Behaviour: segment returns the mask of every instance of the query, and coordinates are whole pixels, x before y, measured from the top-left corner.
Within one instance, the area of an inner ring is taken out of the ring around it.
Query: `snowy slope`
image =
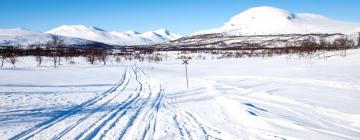
[[[64,25],[59,27],[58,27],[47,32],[48,33],[69,37],[81,38],[84,39],[100,42],[112,45],[140,45],[160,43],[180,38],[181,36],[170,32],[164,29],[142,33],[136,32],[137,31],[117,32],[110,32],[94,27],[88,27],[81,25]]]
[[[159,29],[152,32],[154,32],[154,33],[167,38],[170,40],[175,40],[180,38],[183,36],[167,31],[169,30],[163,29]]]
[[[34,45],[32,44],[38,45],[45,44],[52,40],[53,35],[52,34],[36,32],[21,28],[17,28],[13,29],[0,29],[0,45],[5,45],[5,46],[9,45],[14,46],[18,45],[23,46]],[[63,42],[67,45],[81,45],[93,43],[95,42],[91,41],[90,41],[82,39],[65,37],[59,36],[65,41]]]
[[[298,46],[305,40],[313,40],[319,43],[322,40],[329,42],[333,42],[335,39],[342,38],[347,38],[352,39],[356,41],[357,36],[340,34],[290,34],[268,35],[231,35],[224,33],[215,33],[211,34],[207,34],[195,35],[187,37],[184,37],[180,39],[158,45],[171,50],[173,48],[224,48],[228,47],[239,48],[247,48],[258,47],[262,48],[290,47]]]
[[[349,22],[337,21],[321,15],[305,13],[292,13],[285,10],[280,9],[272,7],[262,6],[264,7],[257,7],[249,9],[233,17],[221,27],[219,28],[196,32],[195,34],[223,33],[228,33],[238,35],[258,35],[279,34],[283,34],[298,33],[302,34],[315,33],[342,33],[347,34],[356,32],[360,30],[360,23],[353,23]]]
[[[189,89],[186,88],[185,71],[180,59],[173,59],[156,63],[140,62],[142,67],[134,66],[135,60],[124,61],[120,64],[98,65],[90,65],[83,59],[77,58],[73,60],[80,64],[73,65],[63,61],[62,66],[57,68],[51,68],[51,60],[45,59],[42,67],[36,67],[35,59],[31,57],[20,58],[17,68],[13,68],[8,62],[0,72],[0,139],[39,139],[43,140],[52,139],[126,139],[163,140],[191,139],[198,140],[202,139],[247,140],[296,140],[300,139],[309,140],[358,140],[360,136],[360,66],[360,50],[349,50],[347,57],[327,53],[310,59],[300,59],[296,56],[277,56],[270,58],[215,59],[208,60],[198,59],[191,59],[188,67],[189,81]],[[179,52],[168,52],[168,57],[173,55]]]

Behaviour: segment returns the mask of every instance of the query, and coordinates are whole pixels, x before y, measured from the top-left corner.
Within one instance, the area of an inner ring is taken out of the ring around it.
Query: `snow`
[[[0,29],[0,45],[7,45],[5,46],[16,45],[24,46],[33,45],[42,45],[47,43],[52,40],[52,36],[59,36],[63,39],[66,45],[80,45],[89,44],[93,43],[98,42],[110,45],[145,45],[161,43],[176,39],[181,38],[181,35],[176,34],[172,33],[165,29],[161,29],[153,31],[149,31],[144,33],[133,31],[119,32],[111,31],[113,32],[108,32],[102,29],[94,27],[88,27],[81,25],[63,25],[44,33],[31,31],[27,29],[20,28],[10,29]]]
[[[298,33],[302,34],[317,33],[337,33],[352,34],[360,31],[360,23],[354,23],[334,20],[324,16],[315,14],[305,13],[292,13],[288,11],[281,9],[272,7],[264,6],[259,7],[251,8],[233,17],[221,27],[219,28],[196,32],[195,34],[223,33],[228,33],[238,35],[257,35],[280,34],[287,34]]]
[[[52,40],[52,36],[55,36],[50,34],[37,32],[31,31],[27,29],[21,28],[16,28],[14,29],[0,29],[0,45],[10,46],[11,45],[15,46],[20,45],[20,46],[37,45],[43,45],[47,43]],[[60,36],[60,38],[64,39],[64,43],[67,45],[80,45],[84,44],[93,43],[90,41],[84,40],[76,38],[72,38],[64,37]]]
[[[34,32],[24,29],[20,28],[16,28],[14,29],[0,29],[0,43],[3,44],[17,44],[15,43],[19,42],[19,44],[33,44],[47,42],[51,36],[50,35]]]
[[[155,139],[330,139],[360,139],[360,72],[360,50],[349,50],[345,58],[334,53],[327,53],[328,57],[315,57],[311,59],[299,58],[295,56],[277,56],[270,58],[212,59],[190,59],[188,68],[190,87],[186,90],[184,66],[181,61],[175,58],[174,52],[162,52],[169,56],[168,60],[157,63],[130,61],[124,61],[120,64],[110,63],[106,66],[100,65],[89,65],[81,58],[75,58],[76,64],[67,64],[64,60],[59,68],[52,68],[50,60],[44,62],[43,67],[36,67],[35,58],[31,57],[21,58],[16,69],[6,63],[4,68],[0,69],[0,139]],[[195,56],[199,54],[190,54]]]
[[[170,42],[159,45],[165,47],[171,46],[169,47],[181,47],[204,48],[209,48],[240,47],[249,48],[262,46],[260,47],[272,48],[287,47],[298,46],[305,40],[312,40],[318,43],[322,42],[320,41],[332,42],[338,39],[344,38],[352,40],[356,44],[358,38],[357,34],[348,35],[340,34],[290,34],[268,35],[243,35],[237,36],[226,34],[207,34],[203,35],[197,35],[186,37]]]
[[[105,44],[116,45],[141,45],[161,43],[180,38],[181,36],[174,33],[172,33],[164,29],[161,29],[153,31],[149,31],[144,33],[136,32],[137,31],[117,32],[113,31],[109,32],[106,31],[95,27],[89,27],[81,25],[63,25],[59,27],[58,27],[47,32],[48,33],[69,37],[78,38],[105,43]]]
[[[168,30],[164,29],[159,29],[152,32],[154,32],[155,33],[162,36],[166,37],[170,40],[175,40],[181,38],[182,36],[178,34],[169,32]]]

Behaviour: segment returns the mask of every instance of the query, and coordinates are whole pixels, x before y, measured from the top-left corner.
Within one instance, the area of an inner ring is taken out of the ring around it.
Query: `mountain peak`
[[[291,13],[287,11],[286,10],[274,7],[266,6],[258,6],[260,7],[255,7],[248,9],[241,13],[242,14],[250,14],[248,13],[252,14],[256,13],[265,14],[284,14],[286,15]]]
[[[119,32],[108,32],[102,29],[95,27],[87,27],[83,25],[65,25],[58,27],[47,32],[47,33],[68,37],[85,39],[87,40],[105,43],[105,44],[116,45],[139,45],[159,43],[179,38],[180,36],[176,34],[168,32],[167,30],[163,29],[141,33],[135,31]]]
[[[277,8],[267,6],[263,6],[259,7],[251,8],[231,18],[229,22],[225,23],[225,27],[232,27],[242,25],[246,23],[247,24],[255,23],[260,22],[265,23],[267,23],[263,21],[274,22],[289,22],[289,20],[294,20],[296,16],[296,15],[285,10]]]
[[[105,30],[95,27],[89,27],[82,25],[62,25],[60,26],[55,28],[47,32],[48,33],[62,32],[63,31],[67,32],[72,31],[70,32],[84,31],[88,31],[88,32],[92,30],[103,32],[105,31]]]
[[[134,35],[139,34],[140,34],[142,33],[135,31],[132,30],[124,32],[130,34],[136,34]]]
[[[154,32],[161,35],[170,35],[170,32],[167,30],[163,28],[160,29],[152,31]]]
[[[90,27],[90,29],[101,31],[106,31],[102,29],[97,27]]]
[[[202,31],[197,32],[193,34],[225,33],[236,35],[258,35],[281,34],[291,34],[295,33],[297,34],[320,33],[342,33],[347,34],[355,32],[355,28],[356,29],[360,27],[360,23],[355,23],[339,21],[334,20],[321,15],[314,14],[308,13],[293,13],[282,9],[266,6],[251,8],[240,13],[231,18],[228,22],[225,23],[223,27]]]
[[[54,29],[61,28],[89,28],[83,25],[62,25],[57,27]]]
[[[19,28],[5,29],[0,29],[0,35],[11,36],[30,36],[34,35],[41,34],[41,33],[34,32],[29,30],[25,28],[17,27]]]

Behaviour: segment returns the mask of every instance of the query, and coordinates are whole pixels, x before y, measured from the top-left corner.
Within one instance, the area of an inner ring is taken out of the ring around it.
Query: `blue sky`
[[[37,31],[45,31],[64,24],[80,24],[88,26],[93,26],[112,31],[119,31],[136,30],[141,32],[161,28],[165,28],[177,33],[185,35],[200,30],[219,27],[233,16],[249,8],[259,6],[271,6],[281,8],[293,12],[304,12],[321,14],[335,19],[356,22],[360,22],[360,0],[0,0],[0,28],[11,28],[22,27]]]

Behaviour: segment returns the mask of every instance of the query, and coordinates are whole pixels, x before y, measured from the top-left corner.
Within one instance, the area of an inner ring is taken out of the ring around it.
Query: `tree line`
[[[18,63],[18,57],[27,56],[34,56],[38,66],[41,66],[45,57],[50,58],[55,68],[62,64],[64,60],[74,63],[73,58],[78,57],[83,57],[90,64],[100,63],[106,65],[110,57],[113,57],[115,62],[119,63],[123,60],[131,60],[135,59],[141,61],[147,60],[157,62],[162,60],[167,55],[154,54],[152,53],[157,51],[157,47],[136,50],[135,48],[132,52],[115,52],[109,49],[92,47],[70,47],[65,45],[64,40],[56,36],[53,36],[52,40],[44,45],[29,45],[26,49],[19,46],[0,46],[1,69],[4,65],[4,63],[11,63],[14,68],[17,61]],[[211,54],[217,54],[222,53],[224,57],[241,57],[245,56],[252,57],[263,56],[261,57],[269,56],[287,54],[310,55],[320,51],[342,51],[344,56],[346,53],[346,49],[360,48],[360,33],[356,44],[354,40],[347,38],[338,38],[332,41],[321,40],[317,41],[313,38],[302,40],[297,42],[293,42],[285,47],[273,48],[269,48],[252,44],[252,47],[236,46],[220,48],[198,48],[189,46],[185,48],[173,48],[159,51],[179,51],[191,53],[192,52],[200,52],[211,51]],[[231,50],[237,50],[239,51],[234,53],[225,52]]]
[[[75,57],[79,57],[81,56],[86,58],[89,63],[93,64],[97,61],[101,61],[105,66],[108,55],[110,54],[108,49],[89,47],[84,47],[80,48],[74,47],[69,47],[65,45],[64,40],[56,36],[53,36],[51,41],[43,45],[29,45],[26,49],[19,46],[0,46],[1,66],[2,68],[5,62],[10,62],[14,68],[17,61],[18,61],[18,57],[25,56],[34,56],[37,63],[37,66],[41,66],[44,60],[44,57],[51,58],[52,63],[55,68],[62,64],[63,59],[70,60]]]

